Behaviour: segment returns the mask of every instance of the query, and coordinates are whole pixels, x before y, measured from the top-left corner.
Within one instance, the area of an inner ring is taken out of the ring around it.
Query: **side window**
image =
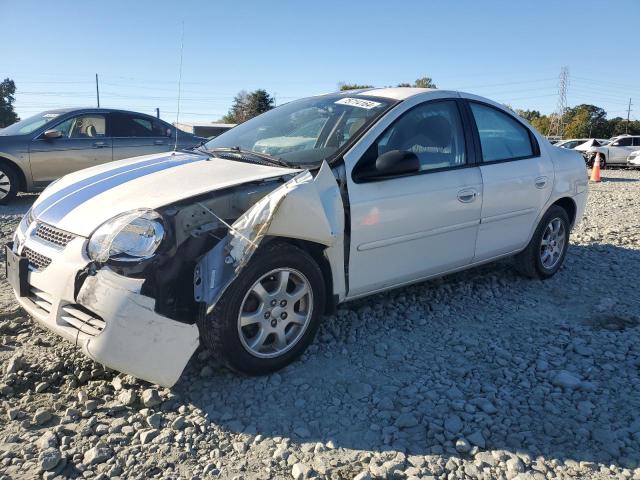
[[[117,137],[142,137],[165,136],[164,129],[159,122],[149,118],[136,116],[127,114],[116,113],[112,115],[112,136]]]
[[[640,137],[634,137],[633,140],[633,146],[640,146]]]
[[[466,156],[464,136],[459,111],[455,101],[437,101],[423,104],[412,109],[405,113],[390,126],[377,141],[374,147],[373,161],[379,156],[389,151],[396,150],[411,151],[419,157],[421,171],[464,165],[467,161]]]
[[[473,114],[480,138],[483,162],[497,161],[529,157],[533,156],[535,151],[530,134],[527,128],[511,116],[492,107],[470,101],[470,106]]]
[[[83,115],[70,118],[57,125],[55,129],[62,132],[63,137],[76,139],[81,138],[87,138],[104,137],[106,123],[104,115],[89,114],[91,115]]]
[[[613,142],[612,146],[632,146],[632,138],[630,137],[624,137],[620,138],[614,142]]]

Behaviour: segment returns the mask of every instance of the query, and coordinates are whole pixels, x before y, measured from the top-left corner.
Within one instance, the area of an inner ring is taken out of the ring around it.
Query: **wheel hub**
[[[264,358],[272,358],[283,354],[294,346],[300,340],[310,321],[312,315],[313,299],[313,293],[309,282],[303,274],[297,270],[286,268],[281,268],[270,272],[259,278],[245,295],[238,318],[238,330],[241,342],[246,350],[253,355]]]

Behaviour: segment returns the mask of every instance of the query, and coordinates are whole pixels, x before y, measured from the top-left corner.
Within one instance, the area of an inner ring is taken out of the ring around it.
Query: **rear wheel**
[[[567,213],[563,208],[553,204],[542,218],[529,244],[522,252],[515,256],[515,267],[522,274],[531,278],[545,279],[554,275],[564,262],[569,243],[570,225]]]
[[[301,249],[286,243],[275,242],[260,249],[225,292],[209,314],[203,311],[198,321],[202,341],[218,360],[234,370],[251,375],[265,374],[282,368],[302,354],[317,333],[325,300],[325,285],[320,268],[309,254]]]
[[[5,163],[0,163],[0,204],[6,204],[13,200],[17,194],[19,185],[18,175],[15,169],[11,166]]]

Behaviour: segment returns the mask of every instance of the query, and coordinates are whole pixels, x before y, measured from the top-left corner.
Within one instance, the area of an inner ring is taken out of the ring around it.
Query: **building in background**
[[[178,122],[174,122],[173,125],[184,132],[191,133],[197,136],[209,138],[217,136],[236,126],[236,124],[230,123],[217,123],[213,122],[209,123],[198,123]]]

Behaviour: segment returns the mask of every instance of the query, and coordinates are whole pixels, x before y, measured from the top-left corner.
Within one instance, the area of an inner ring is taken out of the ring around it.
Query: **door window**
[[[166,136],[166,131],[159,121],[146,117],[117,113],[112,115],[112,135],[115,137],[151,137]]]
[[[640,137],[634,137],[633,140],[633,146],[640,146]]]
[[[409,151],[416,154],[420,162],[420,170],[422,171],[461,166],[466,163],[465,141],[459,111],[455,101],[439,101],[425,103],[414,108],[405,113],[388,128],[376,142],[370,161],[374,162],[377,157],[389,151],[396,150]]]
[[[488,162],[533,157],[535,149],[528,129],[511,116],[492,107],[470,101],[471,108],[479,134],[481,145],[483,162]]]
[[[612,146],[622,147],[625,146],[632,146],[632,138],[630,137],[624,137],[620,138],[614,142],[613,142]]]
[[[75,139],[103,137],[105,136],[106,124],[105,117],[102,115],[90,114],[92,115],[83,115],[70,118],[57,125],[54,129],[61,131],[63,137]]]

